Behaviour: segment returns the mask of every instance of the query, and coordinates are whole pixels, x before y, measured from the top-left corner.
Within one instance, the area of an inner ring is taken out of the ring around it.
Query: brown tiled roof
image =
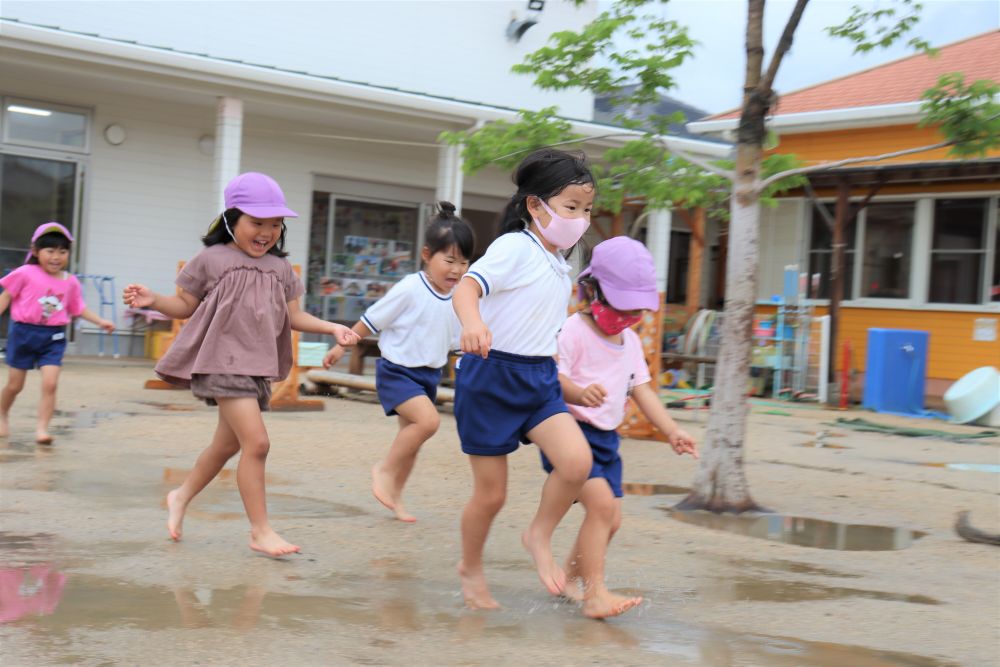
[[[921,101],[920,94],[934,85],[942,74],[962,71],[967,82],[986,78],[1000,83],[1000,30],[994,30],[938,48],[937,57],[918,54],[782,95],[777,106],[771,112],[776,116],[787,114]],[[739,111],[735,110],[709,117],[707,121],[739,117]]]

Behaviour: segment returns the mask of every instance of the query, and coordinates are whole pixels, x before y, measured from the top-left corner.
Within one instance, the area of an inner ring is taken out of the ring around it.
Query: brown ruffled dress
[[[292,366],[291,331],[287,302],[300,297],[305,289],[287,260],[270,254],[256,259],[229,245],[221,244],[206,248],[185,264],[176,281],[177,285],[202,301],[154,369],[167,382],[190,387],[192,375],[241,375],[278,381],[286,378]]]

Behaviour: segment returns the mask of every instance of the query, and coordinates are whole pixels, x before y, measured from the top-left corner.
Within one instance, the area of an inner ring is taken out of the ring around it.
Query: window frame
[[[93,128],[93,109],[51,102],[46,100],[26,98],[14,96],[0,96],[0,143],[10,146],[52,150],[82,155],[87,155],[91,152]],[[8,120],[8,105],[33,106],[59,112],[75,114],[84,116],[84,139],[83,146],[73,146],[57,143],[33,141],[10,137],[10,124]]]

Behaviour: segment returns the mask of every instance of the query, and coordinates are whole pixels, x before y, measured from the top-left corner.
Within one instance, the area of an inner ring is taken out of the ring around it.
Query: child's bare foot
[[[271,529],[267,529],[258,532],[253,530],[251,532],[251,540],[249,545],[251,549],[273,557],[279,557],[293,553],[298,553],[301,548],[286,541]]]
[[[578,577],[568,574],[564,588],[561,594],[561,596],[567,599],[578,603],[583,601],[583,592],[578,581]]]
[[[603,589],[584,601],[582,607],[583,614],[589,618],[602,619],[619,615],[641,604],[643,597],[624,597]]]
[[[372,491],[374,496],[383,506],[393,511],[397,519],[404,522],[415,522],[416,518],[411,515],[403,508],[399,498],[399,493],[395,486],[395,482],[392,475],[383,471],[380,463],[372,467]]]
[[[36,430],[36,443],[41,444],[47,445],[52,443],[55,439],[44,429]]]
[[[167,525],[169,534],[174,541],[179,541],[182,533],[182,524],[187,505],[182,503],[177,497],[180,489],[175,489],[167,494],[166,501],[168,512],[168,518]]]
[[[465,605],[471,609],[499,609],[500,605],[492,596],[488,588],[483,570],[473,571],[466,569],[463,562],[459,562],[457,569],[460,578]]]
[[[566,576],[562,569],[555,563],[551,551],[551,545],[546,541],[533,535],[530,527],[522,533],[522,543],[533,559],[541,581],[552,595],[560,595],[566,587]]]

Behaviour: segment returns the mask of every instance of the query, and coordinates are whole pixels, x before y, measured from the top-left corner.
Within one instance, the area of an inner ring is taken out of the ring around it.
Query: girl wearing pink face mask
[[[601,618],[618,615],[640,604],[643,598],[620,596],[608,590],[604,582],[604,562],[610,540],[621,524],[622,470],[617,429],[624,419],[626,402],[630,396],[649,420],[665,435],[676,453],[698,456],[694,439],[678,426],[662,405],[645,362],[641,341],[631,327],[638,323],[645,310],[658,310],[659,303],[653,259],[644,245],[627,237],[614,237],[595,246],[590,266],[579,277],[578,297],[587,305],[565,322],[558,336],[558,376],[571,414],[576,418],[591,448],[594,464],[578,498],[587,513],[565,567],[568,581],[563,595],[582,602],[583,613],[588,617]],[[553,468],[543,452],[542,463],[547,472]]]
[[[586,230],[595,193],[594,180],[582,156],[545,148],[529,155],[514,173],[517,190],[505,210],[502,231],[480,260],[472,265],[454,292],[453,305],[462,325],[461,348],[465,353],[456,374],[455,415],[463,452],[468,454],[474,478],[474,492],[462,514],[462,560],[458,566],[465,602],[470,608],[487,609],[500,606],[490,593],[483,569],[482,555],[491,523],[506,501],[507,457],[523,443],[535,443],[555,466],[543,488],[536,516],[522,535],[522,543],[532,557],[543,584],[553,596],[565,592],[566,575],[553,559],[550,542],[554,530],[580,492],[592,466],[591,451],[563,399],[554,357],[557,351],[557,335],[566,318],[571,290],[570,268],[560,251],[571,248]]]

